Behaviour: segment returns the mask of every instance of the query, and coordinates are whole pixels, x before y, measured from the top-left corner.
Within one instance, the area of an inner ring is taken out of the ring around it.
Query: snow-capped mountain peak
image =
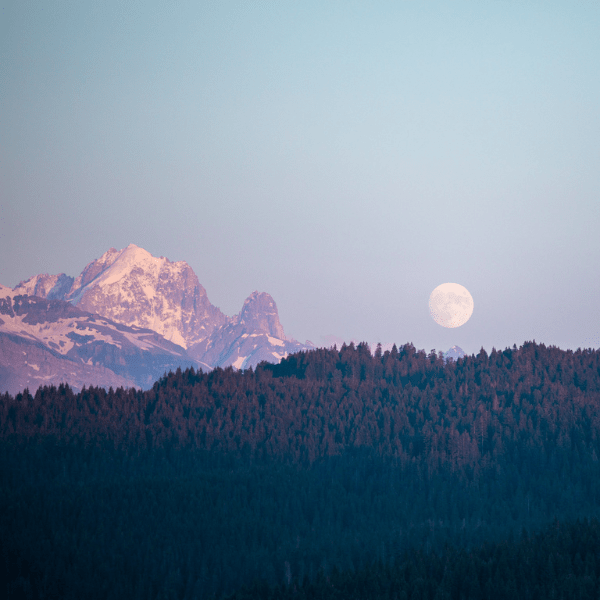
[[[133,269],[141,269],[151,275],[156,275],[157,262],[161,259],[155,259],[148,251],[131,244],[122,250],[110,249],[98,259],[91,262],[74,282],[73,287],[66,297],[73,303],[78,304],[85,291],[94,286],[105,286],[118,283],[128,276]]]
[[[133,243],[119,251],[112,248],[100,258],[89,264],[75,281],[65,299],[86,311],[101,314],[126,325],[152,329],[167,339],[186,348],[208,336],[214,329],[226,321],[226,317],[209,302],[205,289],[201,285],[191,267],[184,261],[172,262],[163,257],[158,258]]]
[[[464,351],[458,346],[454,344],[448,351],[444,353],[444,358],[447,362],[451,358],[456,361],[460,358],[464,358],[466,355]]]

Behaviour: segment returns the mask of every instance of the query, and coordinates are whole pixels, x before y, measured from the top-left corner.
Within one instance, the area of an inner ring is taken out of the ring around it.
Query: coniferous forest
[[[419,351],[409,344],[385,353],[362,344],[290,355],[277,365],[263,363],[253,370],[176,371],[165,376],[149,390],[86,388],[75,394],[66,384],[0,397],[0,594],[7,598],[236,598],[364,598],[453,600],[484,598],[599,598],[600,586],[600,350],[567,351],[529,341],[521,346],[446,362],[440,353]]]

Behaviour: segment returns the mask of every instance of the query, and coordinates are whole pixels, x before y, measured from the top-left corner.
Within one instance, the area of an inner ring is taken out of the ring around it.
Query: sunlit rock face
[[[127,325],[152,329],[168,340],[186,348],[208,337],[212,331],[227,322],[227,317],[211,304],[204,289],[190,266],[184,261],[172,262],[163,257],[157,258],[145,250],[132,244],[122,250],[110,249],[101,257],[89,263],[75,280],[62,274],[57,276],[38,275],[20,284],[14,289],[30,295],[66,300],[86,311],[98,314]]]
[[[245,300],[242,310],[238,317],[234,318],[237,323],[244,328],[245,333],[252,331],[263,332],[281,340],[285,340],[284,330],[279,320],[277,307],[272,297],[267,293],[255,291]]]
[[[214,329],[225,323],[227,319],[220,310],[211,304],[204,289],[190,266],[184,261],[172,262],[163,257],[157,258],[145,250],[132,244],[121,251],[110,250],[97,261],[93,261],[75,281],[66,299],[84,310],[102,315],[125,324],[152,329],[170,341],[186,348],[208,337]]]
[[[241,312],[230,319],[228,323],[215,331],[210,338],[190,349],[191,356],[206,363],[221,367],[230,366],[240,369],[254,367],[262,361],[277,362],[291,353],[310,348],[309,346],[286,338],[278,316],[278,311],[274,299],[268,294],[255,291],[245,301]]]

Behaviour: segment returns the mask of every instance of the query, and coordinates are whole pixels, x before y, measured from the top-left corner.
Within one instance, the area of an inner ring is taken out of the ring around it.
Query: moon
[[[454,328],[459,327],[466,323],[472,315],[474,307],[473,298],[467,289],[462,285],[455,283],[443,283],[435,288],[432,292],[429,299],[429,307],[431,316],[435,322],[447,328]]]

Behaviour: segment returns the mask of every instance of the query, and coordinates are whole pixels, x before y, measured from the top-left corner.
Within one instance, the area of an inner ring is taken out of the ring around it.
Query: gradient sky
[[[80,2],[0,1],[0,283],[11,286],[35,274],[64,272],[73,276],[108,249],[135,243],[156,255],[189,262],[213,303],[229,315],[239,312],[245,298],[255,289],[271,293],[287,335],[321,344],[328,333],[346,339],[414,344],[417,348],[446,350],[455,343],[470,353],[534,340],[567,348],[600,347],[600,3],[593,1],[395,1],[391,2],[313,1]],[[429,293],[442,282],[458,282],[471,292],[476,306],[470,321],[458,329],[443,329],[428,316]]]

